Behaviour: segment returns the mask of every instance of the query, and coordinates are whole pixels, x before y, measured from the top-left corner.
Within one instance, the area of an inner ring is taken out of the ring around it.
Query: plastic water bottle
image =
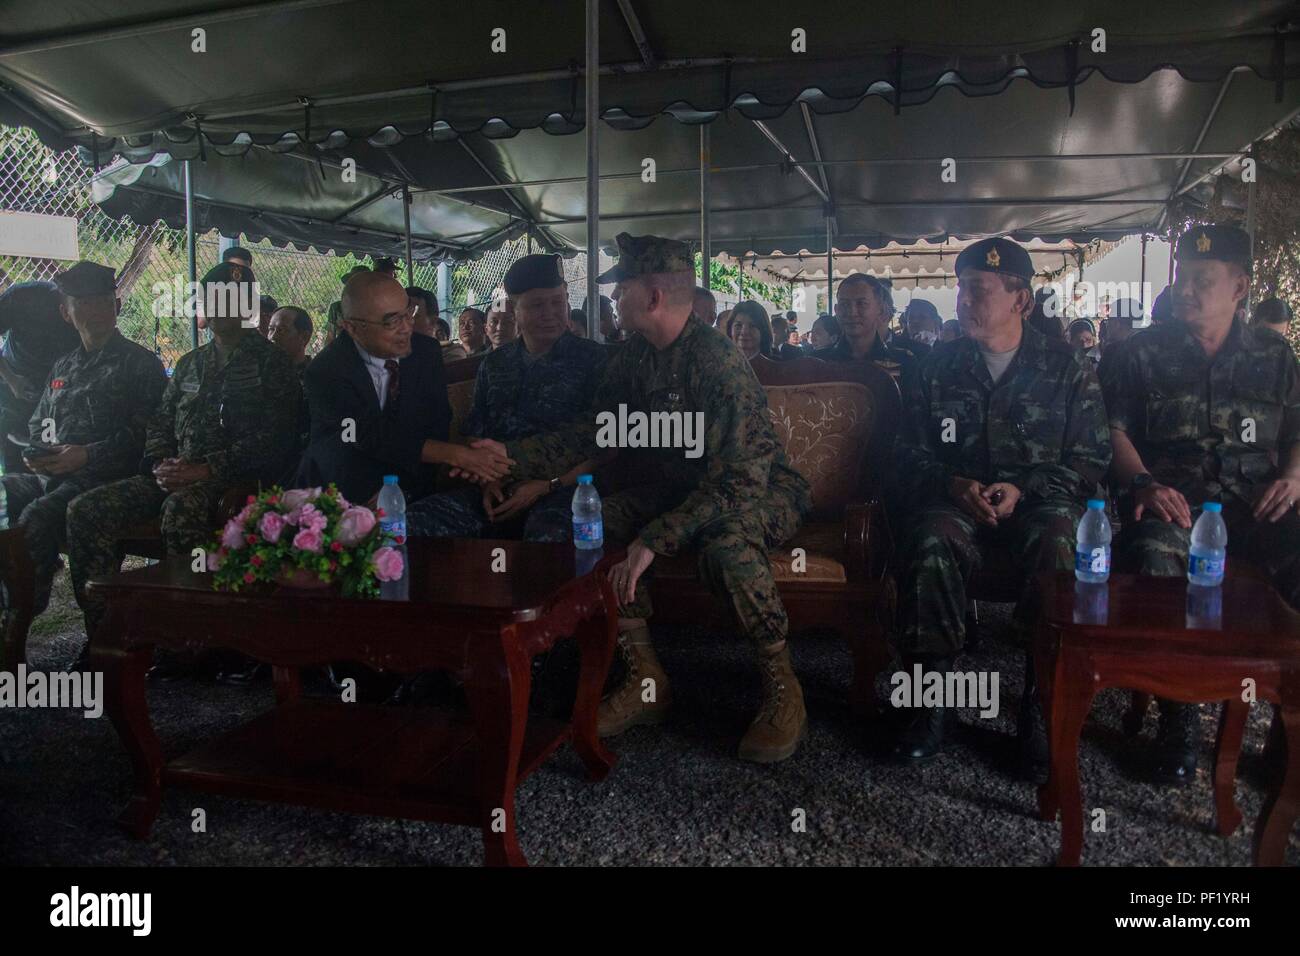
[[[1227,529],[1221,514],[1222,506],[1217,502],[1205,502],[1202,507],[1202,514],[1197,520],[1192,530],[1187,577],[1192,585],[1204,587],[1217,587],[1223,582],[1226,564]]]
[[[1186,596],[1185,626],[1189,629],[1218,630],[1222,629],[1222,588],[1218,586],[1214,587],[1204,587],[1189,583]]]
[[[397,545],[404,545],[406,541],[406,504],[404,495],[398,484],[398,477],[394,475],[386,475],[383,479],[383,486],[378,496],[377,507],[383,511],[383,516],[380,520],[380,526],[383,532],[392,535]]]
[[[589,473],[579,476],[571,507],[573,518],[573,533],[575,547],[580,550],[595,550],[603,547],[603,516],[601,499],[593,484],[593,478]]]
[[[1092,499],[1087,502],[1087,509],[1079,524],[1076,539],[1075,571],[1077,581],[1087,583],[1104,583],[1108,581],[1111,567],[1111,550],[1112,532],[1105,509],[1106,504],[1104,500]]]

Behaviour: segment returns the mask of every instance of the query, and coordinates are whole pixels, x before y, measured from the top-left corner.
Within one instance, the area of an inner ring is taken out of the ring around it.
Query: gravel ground
[[[634,729],[611,743],[621,759],[604,783],[587,784],[577,757],[567,748],[522,784],[518,796],[520,840],[529,861],[535,865],[922,864],[1044,865],[1054,860],[1060,826],[1036,820],[1034,789],[1010,772],[1011,740],[1023,672],[1017,654],[997,640],[1008,609],[982,606],[987,639],[958,666],[1001,673],[1001,713],[991,720],[965,710],[951,751],[922,768],[895,767],[882,758],[883,735],[851,719],[846,698],[851,658],[835,638],[825,634],[798,634],[792,642],[811,717],[810,735],[794,758],[774,767],[742,764],[733,751],[756,706],[759,685],[748,648],[734,635],[665,628],[656,640],[673,685],[675,711],[663,727]],[[113,821],[129,795],[130,767],[110,723],[56,710],[5,710],[0,722],[0,862],[41,865],[478,865],[483,857],[478,833],[470,828],[383,819],[168,790],[150,841],[130,840]],[[1257,774],[1270,709],[1252,708],[1236,791],[1246,821],[1232,838],[1215,836],[1208,770],[1216,715],[1204,707],[1202,769],[1196,784],[1180,790],[1153,787],[1140,779],[1155,727],[1154,709],[1138,742],[1124,739],[1118,727],[1128,694],[1109,690],[1098,697],[1080,749],[1086,811],[1105,810],[1105,832],[1087,832],[1083,862],[1094,865],[1247,865],[1250,858],[1250,834],[1264,794]],[[274,704],[269,681],[239,689],[201,680],[149,685],[153,721],[169,756],[243,722]],[[30,667],[50,671],[71,657],[82,637],[80,623],[62,574],[51,610],[36,623],[29,644]],[[537,681],[535,704],[551,708],[571,686],[575,657],[562,648],[554,654]],[[190,832],[191,810],[200,805],[207,813],[207,833]],[[1290,840],[1288,863],[1300,863],[1300,830]],[[806,832],[793,830],[797,810],[805,811]],[[307,692],[325,694],[329,686],[317,680]]]

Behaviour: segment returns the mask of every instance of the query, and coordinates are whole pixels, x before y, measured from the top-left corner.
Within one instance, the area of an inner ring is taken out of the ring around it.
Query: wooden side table
[[[1042,606],[1033,654],[1051,750],[1049,776],[1038,795],[1040,818],[1051,821],[1060,813],[1063,834],[1057,865],[1076,865],[1080,862],[1084,825],[1078,766],[1078,738],[1096,692],[1108,686],[1126,687],[1189,703],[1225,702],[1213,770],[1218,833],[1232,834],[1242,819],[1231,793],[1248,707],[1243,698],[1244,681],[1253,679],[1256,700],[1279,703],[1287,741],[1287,764],[1283,781],[1262,807],[1254,832],[1254,861],[1259,865],[1282,865],[1290,833],[1300,811],[1300,616],[1282,601],[1267,580],[1250,573],[1230,573],[1222,588],[1221,619],[1190,620],[1186,579],[1113,574],[1107,586],[1077,586],[1072,572],[1043,573],[1039,579]],[[1105,609],[1100,606],[1098,587],[1106,587]]]
[[[192,573],[188,556],[91,582],[108,600],[106,623],[92,641],[91,666],[105,673],[105,706],[134,765],[135,790],[119,821],[137,838],[146,838],[159,811],[164,783],[233,796],[338,810],[479,826],[488,864],[525,865],[516,832],[516,786],[564,743],[571,741],[593,781],[603,779],[616,761],[596,735],[596,712],[617,637],[617,605],[603,569],[622,555],[611,554],[590,574],[580,575],[572,545],[458,540],[410,542],[409,586],[382,600],[346,600],[321,591],[213,592],[210,575]],[[179,649],[232,648],[273,666],[277,706],[247,724],[167,762],[146,710],[145,677],[154,645]],[[298,668],[350,660],[399,674],[446,669],[461,678],[470,707],[468,717],[417,707],[367,705],[300,696]],[[529,716],[531,658],[571,636],[582,655],[577,696],[568,722]],[[507,573],[492,573],[495,549],[504,549]]]

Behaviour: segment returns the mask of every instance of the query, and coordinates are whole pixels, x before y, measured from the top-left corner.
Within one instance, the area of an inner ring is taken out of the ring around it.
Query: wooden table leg
[[[1254,860],[1258,866],[1282,866],[1285,860],[1285,854],[1290,835],[1300,812],[1300,700],[1286,699],[1287,689],[1285,675],[1283,681],[1283,700],[1279,717],[1283,722],[1286,741],[1286,759],[1285,774],[1278,789],[1265,800],[1255,827]]]
[[[298,702],[301,695],[301,687],[300,672],[299,668],[272,666],[273,682],[277,704],[282,705]]]
[[[159,810],[161,799],[161,773],[163,762],[161,748],[149,717],[145,692],[145,675],[152,661],[152,647],[123,649],[113,637],[121,632],[121,618],[110,610],[97,639],[91,642],[90,669],[104,673],[105,708],[132,762],[136,789],[129,803],[117,820],[136,839],[146,839]]]
[[[1052,745],[1053,738],[1054,688],[1058,683],[1055,676],[1059,651],[1052,641],[1053,632],[1042,627],[1036,638],[1033,655],[1037,687],[1049,745],[1049,766],[1048,775],[1038,792],[1039,819],[1050,822],[1056,819],[1059,809],[1058,786],[1056,764],[1054,757],[1055,749]]]
[[[1057,862],[1058,866],[1076,866],[1080,864],[1084,826],[1081,788],[1078,767],[1078,748],[1082,727],[1089,712],[1095,691],[1092,676],[1092,668],[1086,659],[1079,660],[1075,652],[1062,648],[1058,658],[1057,681],[1052,694],[1053,706],[1050,733],[1051,759],[1051,777],[1055,782],[1055,794],[1059,804],[1062,833],[1062,840]]]
[[[1213,779],[1217,832],[1222,836],[1228,836],[1235,832],[1242,820],[1242,815],[1235,803],[1235,783],[1238,761],[1246,722],[1250,705],[1237,696],[1224,702],[1217,736]]]
[[[609,592],[605,614],[583,620],[575,630],[575,640],[580,650],[580,669],[577,691],[571,717],[574,748],[586,767],[589,781],[598,781],[605,778],[617,759],[601,742],[597,733],[597,713],[603,687],[612,660],[617,634],[616,604],[612,603],[612,591]],[[603,582],[603,590],[610,590],[608,582]]]
[[[515,790],[526,727],[531,678],[530,663],[509,625],[496,634],[487,634],[470,642],[471,658],[465,691],[476,729],[479,759],[482,830],[486,866],[526,866],[527,862],[518,843],[515,808]]]

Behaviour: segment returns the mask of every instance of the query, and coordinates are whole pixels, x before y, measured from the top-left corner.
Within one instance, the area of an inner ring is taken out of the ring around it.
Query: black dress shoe
[[[1198,752],[1200,740],[1200,710],[1199,705],[1163,700],[1159,701],[1160,717],[1153,774],[1157,782],[1178,785],[1187,785],[1195,779],[1198,765]]]
[[[945,707],[925,707],[916,709],[901,729],[892,749],[892,756],[898,761],[909,764],[923,763],[939,755],[944,748],[947,713]]]
[[[217,682],[232,686],[249,686],[270,673],[269,665],[256,661],[249,658],[241,665],[222,670],[217,676]]]
[[[1032,658],[1027,656],[1024,689],[1017,721],[1017,739],[1019,754],[1019,769],[1023,778],[1035,783],[1044,783],[1048,777],[1050,754],[1046,726],[1037,684]]]

